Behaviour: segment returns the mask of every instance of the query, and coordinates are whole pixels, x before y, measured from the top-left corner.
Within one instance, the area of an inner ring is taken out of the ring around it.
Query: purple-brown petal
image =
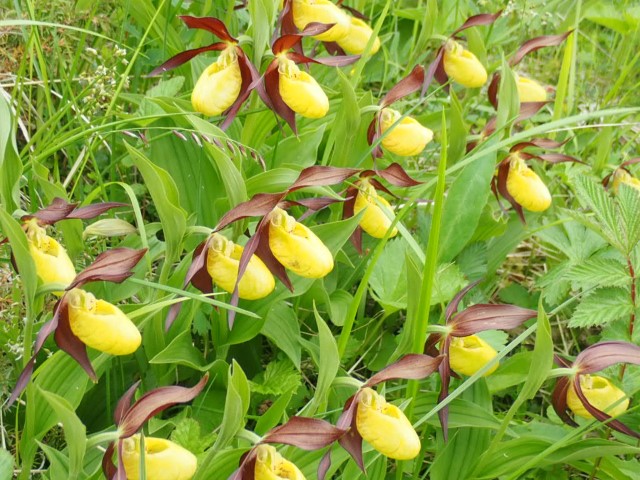
[[[512,67],[516,65],[528,54],[543,47],[560,45],[574,30],[572,30],[560,35],[556,35],[540,36],[529,40],[522,44],[522,45],[509,61],[509,65]]]
[[[567,394],[569,389],[570,381],[569,377],[560,377],[557,382],[552,394],[552,405],[557,415],[567,424],[576,427],[577,423],[567,414]]]
[[[621,363],[628,363],[640,365],[640,346],[621,341],[609,341],[599,343],[586,348],[576,358],[573,365],[580,373],[594,373],[602,370],[610,366]]]
[[[179,18],[186,24],[188,28],[195,29],[200,29],[208,31],[222,40],[226,42],[238,43],[238,40],[231,36],[225,24],[219,19],[212,17],[197,17],[185,15]]]
[[[26,215],[21,218],[24,221],[33,218],[37,218],[39,223],[42,225],[51,225],[66,218],[68,214],[72,212],[77,207],[77,203],[69,203],[62,199],[63,198],[55,197],[50,205],[30,215]]]
[[[145,76],[149,77],[153,77],[174,69],[184,64],[200,54],[211,51],[221,51],[228,47],[228,45],[222,42],[218,42],[213,44],[181,52],[172,57],[157,67],[153,69],[150,73]]]
[[[289,421],[282,425],[275,428],[265,435],[263,439],[263,443],[276,443],[292,445],[305,450],[317,450],[330,445],[344,435],[346,431],[335,426],[321,419],[293,416]]]
[[[147,252],[147,248],[137,250],[125,247],[121,247],[106,251],[100,254],[91,265],[86,268],[76,276],[74,280],[67,289],[68,290],[78,287],[90,282],[97,281],[107,281],[115,283],[120,283],[133,275],[133,269]]]
[[[436,371],[444,358],[443,356],[433,357],[422,354],[408,354],[397,361],[389,365],[371,377],[362,387],[371,387],[383,382],[393,379],[414,379],[412,380],[422,379],[430,375]]]
[[[425,69],[420,65],[416,65],[408,75],[401,80],[393,87],[389,91],[383,98],[380,103],[381,107],[386,107],[407,96],[419,90],[423,87],[425,80]]]
[[[292,192],[306,187],[317,186],[327,186],[339,184],[360,171],[356,169],[336,167],[315,165],[306,168],[301,171],[298,177],[293,184],[289,187],[288,192]]]
[[[156,414],[174,405],[191,401],[202,391],[208,380],[208,374],[205,374],[199,382],[193,387],[189,388],[178,386],[161,387],[150,391],[141,396],[128,410],[121,420],[120,425],[121,438],[127,438],[138,432],[144,423],[150,418]]]
[[[491,330],[507,330],[515,328],[519,326],[526,321],[537,316],[537,312],[533,310],[511,305],[506,305],[476,304],[455,315],[449,324],[452,328],[451,335],[458,337],[462,337],[472,335],[482,331]]]
[[[113,462],[113,456],[115,449],[115,445],[112,441],[108,446],[103,456],[101,464],[102,466],[102,470],[104,474],[106,479],[111,480],[116,474],[117,468]]]
[[[423,182],[418,181],[409,176],[402,166],[394,162],[386,168],[382,170],[376,170],[376,174],[393,185],[400,187],[407,187],[416,186],[422,184]]]
[[[493,23],[502,15],[502,9],[494,14],[480,14],[469,17],[461,26],[452,33],[452,37],[464,30],[475,26],[479,26],[488,25]]]
[[[249,200],[241,203],[226,213],[220,220],[214,231],[219,231],[235,221],[246,218],[256,216],[264,216],[273,210],[284,197],[287,193],[258,193]]]
[[[445,311],[445,323],[448,324],[451,318],[457,311],[460,303],[466,294],[477,285],[482,281],[480,279],[471,283],[457,293],[448,305]]]
[[[57,345],[75,360],[86,372],[93,382],[97,382],[97,376],[88,357],[85,344],[72,332],[69,321],[67,303],[64,301],[60,309],[58,325],[55,331],[54,337]]]
[[[119,202],[103,202],[101,203],[91,204],[86,206],[74,209],[73,211],[66,216],[66,219],[91,219],[96,217],[114,208],[130,206],[128,204]]]
[[[131,406],[132,401],[134,394],[141,382],[142,381],[138,380],[125,392],[119,400],[114,411],[114,421],[116,425],[119,425],[122,419]]]

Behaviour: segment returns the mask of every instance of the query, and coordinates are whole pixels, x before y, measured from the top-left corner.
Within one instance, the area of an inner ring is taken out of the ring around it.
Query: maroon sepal
[[[445,323],[449,324],[449,322],[453,316],[457,312],[460,303],[466,294],[481,282],[481,278],[473,282],[472,282],[465,287],[456,294],[448,305],[445,310]]]
[[[185,24],[188,28],[195,29],[200,29],[208,31],[225,42],[234,43],[238,43],[238,40],[231,35],[223,22],[217,18],[211,17],[197,17],[185,15],[179,17]]]
[[[114,478],[118,470],[113,461],[113,456],[115,449],[115,443],[111,442],[107,447],[102,459],[101,466],[106,479],[111,480]]]
[[[394,162],[386,168],[382,170],[376,170],[375,174],[395,186],[402,187],[410,187],[422,184],[423,182],[418,181],[409,176],[402,166]]]
[[[502,14],[502,10],[501,10],[493,14],[480,14],[469,17],[461,26],[452,33],[451,38],[466,29],[477,26],[489,25],[495,22]]]
[[[306,187],[317,186],[327,186],[339,184],[360,171],[357,169],[315,165],[306,168],[301,171],[298,177],[286,192],[292,192]]]
[[[174,69],[184,64],[192,59],[196,56],[209,51],[221,51],[227,48],[228,44],[221,42],[217,42],[206,46],[188,50],[179,53],[169,59],[157,67],[153,69],[150,73],[145,76],[149,77],[153,77]]]
[[[569,377],[560,377],[557,382],[552,394],[552,405],[557,415],[567,424],[576,428],[578,425],[567,413],[568,406],[567,405],[567,394],[569,389],[570,381]]]
[[[133,397],[135,393],[141,382],[142,381],[138,380],[125,392],[119,400],[114,411],[114,415],[113,416],[115,425],[119,425],[127,411],[131,408]]]
[[[570,30],[564,34],[556,35],[540,36],[526,41],[510,59],[508,64],[512,67],[518,64],[526,55],[543,47],[560,45],[574,30]]]
[[[380,143],[376,141],[381,135],[380,120],[381,110],[375,114],[371,122],[368,127],[367,136],[367,140],[369,145],[375,145],[371,153],[374,160],[383,156],[383,152],[381,148]]]
[[[62,198],[56,197],[50,205],[32,214],[21,217],[21,220],[25,221],[35,217],[40,225],[52,225],[59,221],[67,219],[91,219],[111,209],[128,205],[124,203],[116,202],[105,202],[93,204],[78,208],[76,203],[68,203]]]
[[[96,374],[87,355],[86,346],[73,332],[70,326],[68,314],[68,306],[66,301],[63,297],[60,302],[59,311],[59,318],[58,325],[55,331],[54,338],[58,346],[75,360],[85,371],[94,383],[97,383],[98,379]]]
[[[464,337],[488,330],[507,330],[515,328],[519,326],[526,321],[537,316],[537,311],[512,305],[499,304],[495,305],[491,304],[477,304],[471,306],[454,316],[449,323],[451,327],[451,335],[457,337]]]
[[[356,394],[349,398],[346,403],[342,413],[337,423],[338,428],[347,429],[347,432],[339,441],[340,446],[345,449],[354,460],[362,472],[366,474],[366,470],[363,458],[362,445],[363,440],[357,429],[357,424],[356,419],[361,389]]]
[[[257,243],[257,247],[255,251],[256,255],[262,260],[269,269],[289,290],[293,292],[293,286],[284,267],[274,256],[269,246],[269,219],[266,219],[264,224],[261,228],[259,241]]]
[[[498,193],[511,204],[523,224],[526,224],[523,208],[511,195],[508,191],[507,186],[507,179],[510,167],[509,156],[499,164],[498,171],[498,176],[492,180],[492,187],[494,194]]]
[[[553,164],[562,163],[579,163],[585,165],[587,164],[585,162],[576,158],[565,154],[553,153],[546,154],[539,154],[535,156],[539,159]]]
[[[279,77],[278,64],[277,60],[273,60],[263,75],[264,83],[264,89],[268,100],[265,104],[270,108],[287,123],[293,132],[297,135],[297,130],[295,118],[295,113],[284,101],[281,96],[279,89]]]
[[[299,43],[303,37],[319,35],[331,29],[336,24],[326,24],[315,22],[311,22],[301,32],[284,34],[273,42],[272,49],[273,54],[276,55],[291,49]]]
[[[329,469],[331,465],[331,449],[329,449],[323,456],[320,461],[318,467],[317,472],[317,476],[318,480],[324,480]]]
[[[280,193],[259,193],[255,195],[249,200],[241,203],[226,213],[220,220],[214,231],[219,231],[234,222],[238,220],[254,216],[263,216],[272,211],[285,196],[287,192]]]
[[[241,457],[241,462],[239,468],[232,473],[228,478],[228,480],[254,480],[255,473],[256,455],[256,449],[252,449]]]
[[[121,433],[121,439],[130,437],[139,431],[143,424],[150,418],[162,411],[174,405],[191,401],[202,391],[208,380],[209,376],[207,372],[196,385],[190,388],[178,386],[173,386],[161,387],[150,391],[141,396],[124,414],[121,414],[121,420],[118,426]],[[129,395],[128,391],[125,396]]]
[[[323,420],[303,417],[293,416],[286,423],[271,430],[262,440],[263,443],[275,443],[291,445],[308,451],[317,450],[329,446],[345,434],[346,430],[337,427]]]
[[[553,149],[558,148],[566,144],[568,140],[563,141],[565,142],[559,142],[551,139],[539,138],[537,139],[533,139],[525,142],[521,142],[512,146],[509,152],[512,153],[521,151],[528,147],[534,147],[548,149]]]
[[[437,52],[435,58],[428,67],[425,79],[421,92],[421,98],[425,95],[434,78],[442,85],[446,84],[448,80],[448,77],[444,69],[444,65],[443,61],[444,55],[444,47],[440,47]]]
[[[380,106],[384,108],[409,95],[421,89],[425,81],[425,69],[420,65],[416,65],[408,75],[401,80],[393,87],[387,93],[380,102]]]
[[[29,382],[33,373],[37,355],[41,350],[45,342],[50,335],[53,334],[58,326],[61,306],[64,299],[64,295],[55,305],[52,319],[45,323],[41,328],[37,335],[34,346],[33,354],[25,366],[19,377],[13,390],[6,404],[6,408],[10,407],[17,399],[24,390]]]
[[[99,281],[106,281],[116,283],[120,283],[134,274],[133,269],[147,252],[147,248],[137,250],[124,247],[120,247],[106,251],[97,256],[93,263],[77,275],[72,283],[67,287],[67,291],[90,282]]]
[[[554,354],[554,363],[559,366],[565,368],[571,368],[571,362],[563,358],[557,354]]]
[[[261,99],[265,96],[260,76],[258,72],[244,52],[240,47],[236,47],[237,56],[242,80],[240,91],[236,100],[227,111],[222,114],[227,116],[220,126],[221,130],[226,130],[238,113],[242,105],[248,98],[251,92],[254,88],[258,89]]]
[[[343,211],[342,218],[345,219],[350,218],[354,216],[354,209],[356,197],[358,193],[358,187],[352,186],[347,189],[346,193],[347,199],[343,204]],[[359,226],[357,226],[349,239],[354,246],[358,254],[362,254],[362,228]]]
[[[627,426],[619,420],[615,420],[609,415],[593,406],[588,400],[581,388],[580,381],[580,375],[576,375],[573,380],[573,386],[577,396],[587,411],[595,418],[601,422],[606,423],[611,428],[617,431],[635,438],[640,439],[640,433],[635,431]]]
[[[576,358],[573,365],[577,368],[580,373],[588,374],[597,372],[616,364],[623,363],[628,363],[640,365],[640,346],[621,341],[607,341],[595,344],[588,347],[579,354]]]
[[[395,362],[389,365],[371,377],[362,387],[371,387],[383,382],[394,379],[409,379],[416,380],[425,378],[436,371],[444,358],[444,356],[430,357],[432,356],[421,354],[407,354]]]

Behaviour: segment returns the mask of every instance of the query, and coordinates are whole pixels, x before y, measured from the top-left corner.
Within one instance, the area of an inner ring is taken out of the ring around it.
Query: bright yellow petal
[[[284,102],[295,112],[306,118],[320,118],[325,116],[329,109],[329,100],[322,88],[313,77],[306,72],[300,70],[292,61],[281,57],[279,71],[279,92]]]
[[[497,356],[497,351],[481,338],[475,335],[464,337],[453,337],[450,347],[449,354],[449,358],[451,369],[460,374],[471,376],[490,361]],[[483,375],[485,376],[489,375],[495,371],[498,367],[498,362]]]
[[[365,210],[359,224],[362,229],[374,238],[382,238],[391,226],[392,220],[383,211],[378,202],[391,211],[393,211],[388,201],[382,197],[378,195],[374,187],[367,182],[361,181],[359,185],[359,190],[354,203],[354,214],[358,214],[361,210]],[[396,236],[399,231],[394,227],[389,238]]]
[[[244,249],[218,234],[215,234],[207,258],[207,271],[211,275],[213,282],[226,291],[232,294],[237,278],[240,258]],[[239,297],[248,300],[260,299],[270,294],[275,289],[275,279],[264,263],[254,254],[250,259],[244,274],[239,283]]]
[[[468,88],[478,88],[482,86],[486,83],[488,76],[486,70],[482,64],[473,53],[465,49],[455,41],[449,41],[446,46],[443,60],[445,73],[454,81]]]
[[[613,174],[613,189],[615,193],[618,193],[619,185],[623,183],[628,185],[640,191],[640,180],[634,177],[622,168],[617,168]]]
[[[197,470],[197,458],[191,452],[169,440],[151,437],[145,437],[144,441],[145,453],[145,463],[146,479],[151,480],[191,480]],[[139,434],[124,440],[123,462],[128,480],[138,480],[140,476],[140,441]]]
[[[350,20],[351,25],[347,34],[336,42],[347,54],[358,55],[362,54],[370,38],[373,34],[372,28],[365,22],[352,16]],[[373,55],[380,49],[381,43],[377,35],[369,53]]]
[[[191,98],[192,104],[195,110],[209,116],[219,115],[230,107],[237,100],[242,84],[242,78],[237,56],[234,45],[222,52],[218,59],[203,71],[194,88]]]
[[[56,240],[46,235],[44,235],[37,239],[28,238],[29,251],[35,264],[37,274],[44,285],[55,283],[67,286],[73,281],[76,275],[75,268],[66,251]]]
[[[629,403],[629,399],[623,391],[611,383],[611,381],[603,377],[595,375],[582,375],[580,378],[580,386],[589,403],[598,409],[612,416],[619,416],[627,410]],[[567,404],[574,414],[587,419],[594,418],[586,409],[578,397],[571,382],[567,395]],[[608,408],[620,400],[622,400],[614,407]]]
[[[429,129],[425,127],[412,117],[408,116],[401,120],[398,124],[393,127],[391,126],[403,116],[397,111],[386,107],[382,112],[380,129],[383,134],[392,128],[387,135],[383,137],[381,143],[384,148],[391,152],[401,156],[411,156],[419,154],[433,138],[433,132]]]
[[[294,0],[292,5],[294,23],[299,30],[303,30],[309,23],[316,22],[326,24],[335,24],[331,29],[319,35],[314,36],[315,39],[326,42],[333,42],[338,40],[347,35],[351,26],[350,17],[345,11],[341,9],[334,3],[328,0]]]
[[[74,289],[68,293],[68,311],[70,326],[73,333],[86,345],[97,350],[114,355],[124,355],[132,353],[138,348],[141,342],[141,335],[134,323],[116,306],[103,300],[96,299],[92,294],[79,289]]]
[[[320,239],[307,227],[297,222],[282,209],[276,208],[273,212],[269,226],[269,246],[276,259],[286,268],[303,277],[310,278],[321,278],[327,275],[333,268],[334,264],[332,254]]]
[[[254,480],[306,480],[302,473],[295,464],[283,458],[277,450],[270,445],[262,444],[257,447],[255,468],[254,473]]]
[[[511,160],[507,180],[507,190],[517,203],[527,210],[535,212],[540,212],[546,210],[551,205],[552,199],[550,192],[544,183],[536,173],[527,166],[521,158],[516,156]]]
[[[547,93],[544,87],[533,79],[517,76],[517,86],[520,102],[542,102],[547,100]]]
[[[402,411],[394,405],[387,403],[384,398],[369,388],[365,388],[360,395],[357,409],[356,420],[357,429],[362,438],[366,441],[376,450],[389,458],[401,460],[408,460],[416,457],[420,451],[421,445],[420,440],[412,425]]]

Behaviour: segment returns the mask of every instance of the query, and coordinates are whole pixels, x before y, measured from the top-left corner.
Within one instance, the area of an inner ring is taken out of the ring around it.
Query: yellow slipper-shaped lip
[[[171,441],[165,439],[150,437],[144,437],[146,479],[151,480],[191,480],[197,470],[197,458],[191,452]],[[124,440],[123,462],[128,480],[138,480],[140,476],[140,438],[138,434]]]
[[[195,110],[209,116],[219,115],[233,105],[239,95],[242,84],[242,77],[235,46],[231,46],[222,52],[218,59],[206,68],[198,79],[191,96],[192,105]]]
[[[595,375],[581,375],[579,380],[582,391],[591,405],[600,410],[612,416],[616,416],[620,415],[626,411],[629,404],[629,400],[624,391],[614,385],[606,378]],[[586,409],[576,394],[572,381],[567,392],[567,404],[570,409],[576,415],[588,419],[594,418]]]
[[[298,66],[292,61],[283,56],[278,59],[279,65],[279,92],[285,104],[295,112],[306,118],[321,118],[325,116],[329,109],[329,100],[322,88],[313,77],[306,72],[300,70]]]
[[[459,44],[453,40],[449,40],[446,45],[443,59],[444,69],[447,75],[454,81],[468,88],[478,88],[482,86],[486,83],[488,76],[485,68],[475,55],[471,52],[465,49]]]
[[[408,460],[416,457],[420,451],[421,445],[420,440],[412,425],[402,411],[394,405],[387,403],[384,398],[368,387],[359,394],[356,418],[357,429],[361,436],[366,441],[376,450],[389,458],[401,460]]]
[[[114,355],[124,355],[132,353],[141,345],[141,335],[134,323],[116,306],[103,300],[96,299],[94,295],[77,288],[67,293],[69,323],[72,331],[85,345],[100,351]]]
[[[471,335],[464,337],[453,337],[451,343],[449,353],[449,358],[451,369],[460,374],[471,376],[495,357],[497,356],[497,351],[481,338],[475,335]],[[497,362],[483,375],[486,376],[494,372],[499,367]]]
[[[321,278],[327,275],[333,268],[334,264],[332,254],[320,239],[307,227],[297,222],[281,208],[275,208],[271,215],[269,226],[269,247],[276,259],[287,269],[303,277],[310,278]]]
[[[519,204],[524,208],[530,211],[537,212],[541,212],[549,208],[552,202],[552,197],[547,187],[537,174],[525,164],[523,159],[516,155],[510,161],[506,187],[509,193],[515,200]]]
[[[354,17],[350,17],[351,25],[347,35],[337,41],[338,44],[346,53],[354,55],[359,55],[363,53],[367,44],[373,33],[372,29],[366,22]],[[369,53],[372,55],[376,53],[380,48],[381,44],[380,39],[376,36]]]
[[[398,111],[389,108],[385,108],[382,112],[380,119],[381,134],[386,134],[382,139],[381,144],[387,150],[401,156],[410,156],[417,155],[422,152],[428,143],[432,141],[434,132],[420,124],[417,120],[409,116],[405,117],[397,124],[393,126],[402,116]],[[386,133],[390,128],[390,132]]]
[[[392,208],[388,201],[379,195],[371,184],[364,180],[359,182],[358,186],[359,190],[354,203],[354,213],[357,214],[364,209],[365,211],[359,224],[362,229],[374,238],[383,238],[391,225],[392,219],[387,216],[378,203],[381,203],[387,210],[392,212]],[[399,231],[395,227],[390,234],[390,238],[396,236]]]
[[[306,480],[305,477],[296,465],[282,457],[272,445],[261,444],[257,447],[256,456],[256,461],[254,473],[254,480]]]
[[[517,88],[520,102],[543,102],[547,100],[547,93],[544,87],[536,81],[532,79],[518,76],[517,79]]]
[[[324,33],[314,36],[315,39],[325,42],[334,42],[341,39],[348,34],[351,27],[350,16],[343,10],[330,0],[293,0],[293,15],[294,23],[298,29],[302,31],[308,24],[314,22],[326,24],[334,24],[334,26]]]
[[[34,218],[26,224],[26,232],[28,243],[29,251],[35,265],[37,274],[44,285],[53,284],[59,284],[67,286],[73,281],[76,275],[75,268],[65,249],[54,239],[48,236],[44,228],[40,227]],[[61,296],[62,292],[53,292]]]
[[[239,263],[243,251],[243,247],[233,243],[221,235],[216,233],[211,241],[207,258],[207,270],[215,284],[226,291],[232,293],[237,280]],[[238,288],[240,298],[251,300],[263,298],[270,294],[275,289],[275,279],[265,264],[254,254],[251,258],[241,279]]]

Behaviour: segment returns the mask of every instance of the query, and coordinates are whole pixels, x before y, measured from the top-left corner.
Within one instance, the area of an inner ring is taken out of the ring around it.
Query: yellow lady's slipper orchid
[[[387,216],[377,202],[379,202],[391,212],[392,209],[388,201],[379,195],[373,186],[365,180],[361,180],[358,186],[359,190],[354,203],[354,214],[358,214],[361,210],[365,210],[359,224],[362,229],[374,238],[383,238],[392,223],[392,219]],[[399,231],[394,226],[389,238],[396,236]]]
[[[423,151],[425,147],[433,138],[433,132],[419,123],[418,121],[411,117],[407,116],[394,126],[390,132],[382,138],[382,146],[389,151],[401,156],[411,156],[416,155]],[[388,108],[384,108],[380,117],[382,135],[397,121],[402,117],[401,113],[395,110]]]
[[[516,80],[520,103],[529,102],[543,102],[547,100],[547,93],[544,87],[535,80],[517,75]]]
[[[551,205],[552,197],[547,187],[537,174],[527,166],[523,159],[516,153],[514,153],[510,162],[506,185],[508,192],[515,200],[519,204],[524,208],[530,211],[539,212],[546,210]]]
[[[151,437],[144,437],[144,457],[146,478],[150,480],[191,480],[197,470],[197,458],[191,452],[169,440]],[[123,459],[127,480],[138,480],[140,476],[140,435],[135,435],[124,440]]]
[[[295,112],[304,117],[311,118],[321,118],[325,116],[329,109],[329,101],[327,96],[321,87],[313,77],[306,72],[300,70],[298,66],[291,60],[282,55],[278,58],[279,82],[279,92],[285,104]]]
[[[610,380],[600,376],[587,374],[581,375],[579,380],[582,391],[591,405],[598,409],[612,416],[619,416],[627,410],[629,403],[629,398],[625,398],[626,396],[625,392],[612,384]],[[586,409],[578,397],[572,383],[571,383],[567,393],[567,404],[574,414],[587,419],[594,418]],[[608,408],[616,403],[614,407]]]
[[[223,236],[216,233],[211,241],[207,258],[207,270],[216,284],[229,293],[233,292],[237,279],[240,259],[244,248],[228,240]],[[270,294],[275,289],[275,281],[273,276],[262,260],[253,254],[239,283],[238,289],[240,298],[251,300],[260,299]]]
[[[457,373],[469,376],[473,375],[481,368],[498,355],[496,350],[481,338],[476,335],[471,335],[464,337],[452,337],[449,353],[449,360],[451,369]],[[486,376],[494,372],[499,367],[497,362],[483,375]]]
[[[235,45],[231,45],[222,52],[216,61],[204,70],[197,82],[192,93],[191,99],[193,108],[197,111],[209,116],[219,115],[233,105],[239,95],[242,84],[242,78]]]
[[[387,403],[383,397],[370,388],[364,388],[360,394],[356,417],[356,423],[357,429],[361,436],[376,450],[389,458],[401,460],[408,460],[416,457],[420,451],[421,445],[420,440],[413,427],[403,412],[395,405]]]
[[[254,480],[305,480],[305,477],[295,464],[283,458],[272,445],[262,444],[257,447],[256,456],[256,461],[254,473]]]
[[[619,186],[623,183],[640,190],[640,180],[634,177],[622,168],[617,168],[613,174],[613,184],[612,184],[614,192],[618,193]]]
[[[294,23],[299,30],[303,30],[309,24],[315,22],[326,24],[334,24],[334,26],[324,33],[314,36],[315,39],[325,42],[332,42],[337,41],[347,35],[351,26],[350,17],[347,13],[330,0],[293,0],[293,15]]]
[[[486,83],[488,76],[485,68],[475,55],[453,40],[449,40],[446,44],[443,60],[444,65],[444,69],[447,75],[456,82],[468,88],[478,88],[482,86]]]
[[[350,18],[351,25],[347,34],[342,38],[337,40],[338,45],[348,54],[359,55],[363,53],[368,42],[373,33],[372,29],[366,22],[354,17]],[[381,43],[379,37],[376,36],[369,53],[372,55],[376,53],[380,49]]]
[[[67,286],[73,281],[76,275],[75,268],[65,249],[54,239],[47,235],[45,229],[39,226],[36,219],[32,219],[26,223],[26,233],[28,244],[30,254],[35,264],[37,274],[44,285],[55,283]],[[56,292],[56,294],[61,294],[61,292]]]
[[[269,248],[278,261],[286,268],[303,277],[310,278],[321,278],[327,275],[333,268],[334,264],[332,254],[324,244],[310,229],[299,223],[282,209],[276,208],[271,215],[269,226]]]
[[[138,348],[141,342],[141,335],[134,323],[116,306],[103,300],[97,299],[91,293],[76,288],[67,293],[69,323],[72,331],[84,344],[97,350],[114,355],[124,355],[132,353]]]

